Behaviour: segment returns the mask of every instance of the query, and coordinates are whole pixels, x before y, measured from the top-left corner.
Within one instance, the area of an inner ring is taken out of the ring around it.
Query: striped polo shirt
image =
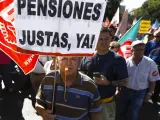
[[[77,78],[73,83],[73,84],[65,89],[63,82],[61,81],[59,71],[56,72],[56,77],[55,76],[55,72],[49,73],[51,74],[46,75],[42,82],[37,94],[36,99],[38,104],[42,106],[47,109],[52,109],[53,91],[54,87],[54,83],[55,77],[56,79],[56,86],[55,105],[55,109],[56,119],[59,120],[88,120],[90,113],[95,112],[100,112],[102,109],[99,92],[98,91],[97,87],[92,79],[80,72],[78,72]]]

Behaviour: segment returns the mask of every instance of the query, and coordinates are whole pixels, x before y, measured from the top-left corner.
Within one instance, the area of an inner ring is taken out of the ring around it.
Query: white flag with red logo
[[[132,54],[131,50],[131,46],[132,42],[136,40],[138,32],[140,26],[141,18],[140,18],[135,25],[128,30],[121,38],[118,42],[121,44],[120,50],[117,52],[126,59],[130,57]]]

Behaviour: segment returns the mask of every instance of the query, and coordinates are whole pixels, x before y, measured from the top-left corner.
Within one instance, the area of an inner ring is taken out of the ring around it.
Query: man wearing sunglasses
[[[152,50],[157,48],[160,47],[160,30],[157,30],[154,34],[155,39],[150,41],[146,44],[145,51],[144,55],[148,56]]]
[[[120,44],[116,41],[112,41],[110,44],[110,50],[111,50],[117,53],[120,47]]]
[[[148,37],[148,41],[150,41],[154,39],[154,35],[151,33],[149,33],[145,34],[148,35],[147,39]]]

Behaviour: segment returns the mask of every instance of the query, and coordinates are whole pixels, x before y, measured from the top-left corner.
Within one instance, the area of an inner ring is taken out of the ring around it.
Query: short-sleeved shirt
[[[160,47],[160,42],[156,42],[155,40],[152,40],[150,41],[146,44],[145,51],[144,55],[148,56],[152,50],[157,48]]]
[[[131,57],[126,60],[128,72],[129,78],[128,85],[127,87],[131,89],[137,90],[141,90],[146,89],[149,87],[149,82],[153,82],[159,80],[160,80],[160,78],[159,74],[158,69],[155,63],[151,58],[144,56],[143,57],[143,58],[139,64],[137,66],[132,59],[132,57]]]
[[[112,51],[109,51],[108,53],[104,55],[100,55],[96,53],[93,57],[83,58],[81,65],[81,70],[88,74],[91,77],[93,77],[93,73],[95,72],[99,72],[100,74],[104,76],[110,81],[126,80],[128,78],[127,67],[125,59],[120,56],[116,53]],[[116,90],[116,86],[110,85],[98,85],[98,89],[100,93],[100,95],[102,99],[111,97],[115,95]]]
[[[60,78],[59,71],[57,71],[56,89],[56,93],[55,98],[56,99],[55,104],[55,109],[56,119],[59,120],[67,119],[82,120],[88,120],[89,116],[89,113],[98,112],[100,112],[102,108],[101,104],[100,97],[97,87],[92,79],[80,72],[78,72],[78,74],[77,78],[71,86],[66,88],[66,92],[65,93],[65,88],[63,83]],[[37,103],[47,109],[50,109],[50,111],[52,107],[53,89],[54,87],[53,82],[55,79],[55,72],[52,72],[45,76],[44,80],[43,80],[41,85],[39,89],[36,97]]]

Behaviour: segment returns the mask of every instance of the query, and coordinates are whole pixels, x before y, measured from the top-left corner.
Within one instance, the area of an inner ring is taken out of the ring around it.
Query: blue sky
[[[126,5],[126,8],[130,11],[135,8],[137,8],[141,6],[144,2],[145,1],[147,0],[122,0],[124,1],[120,4],[125,5]]]

